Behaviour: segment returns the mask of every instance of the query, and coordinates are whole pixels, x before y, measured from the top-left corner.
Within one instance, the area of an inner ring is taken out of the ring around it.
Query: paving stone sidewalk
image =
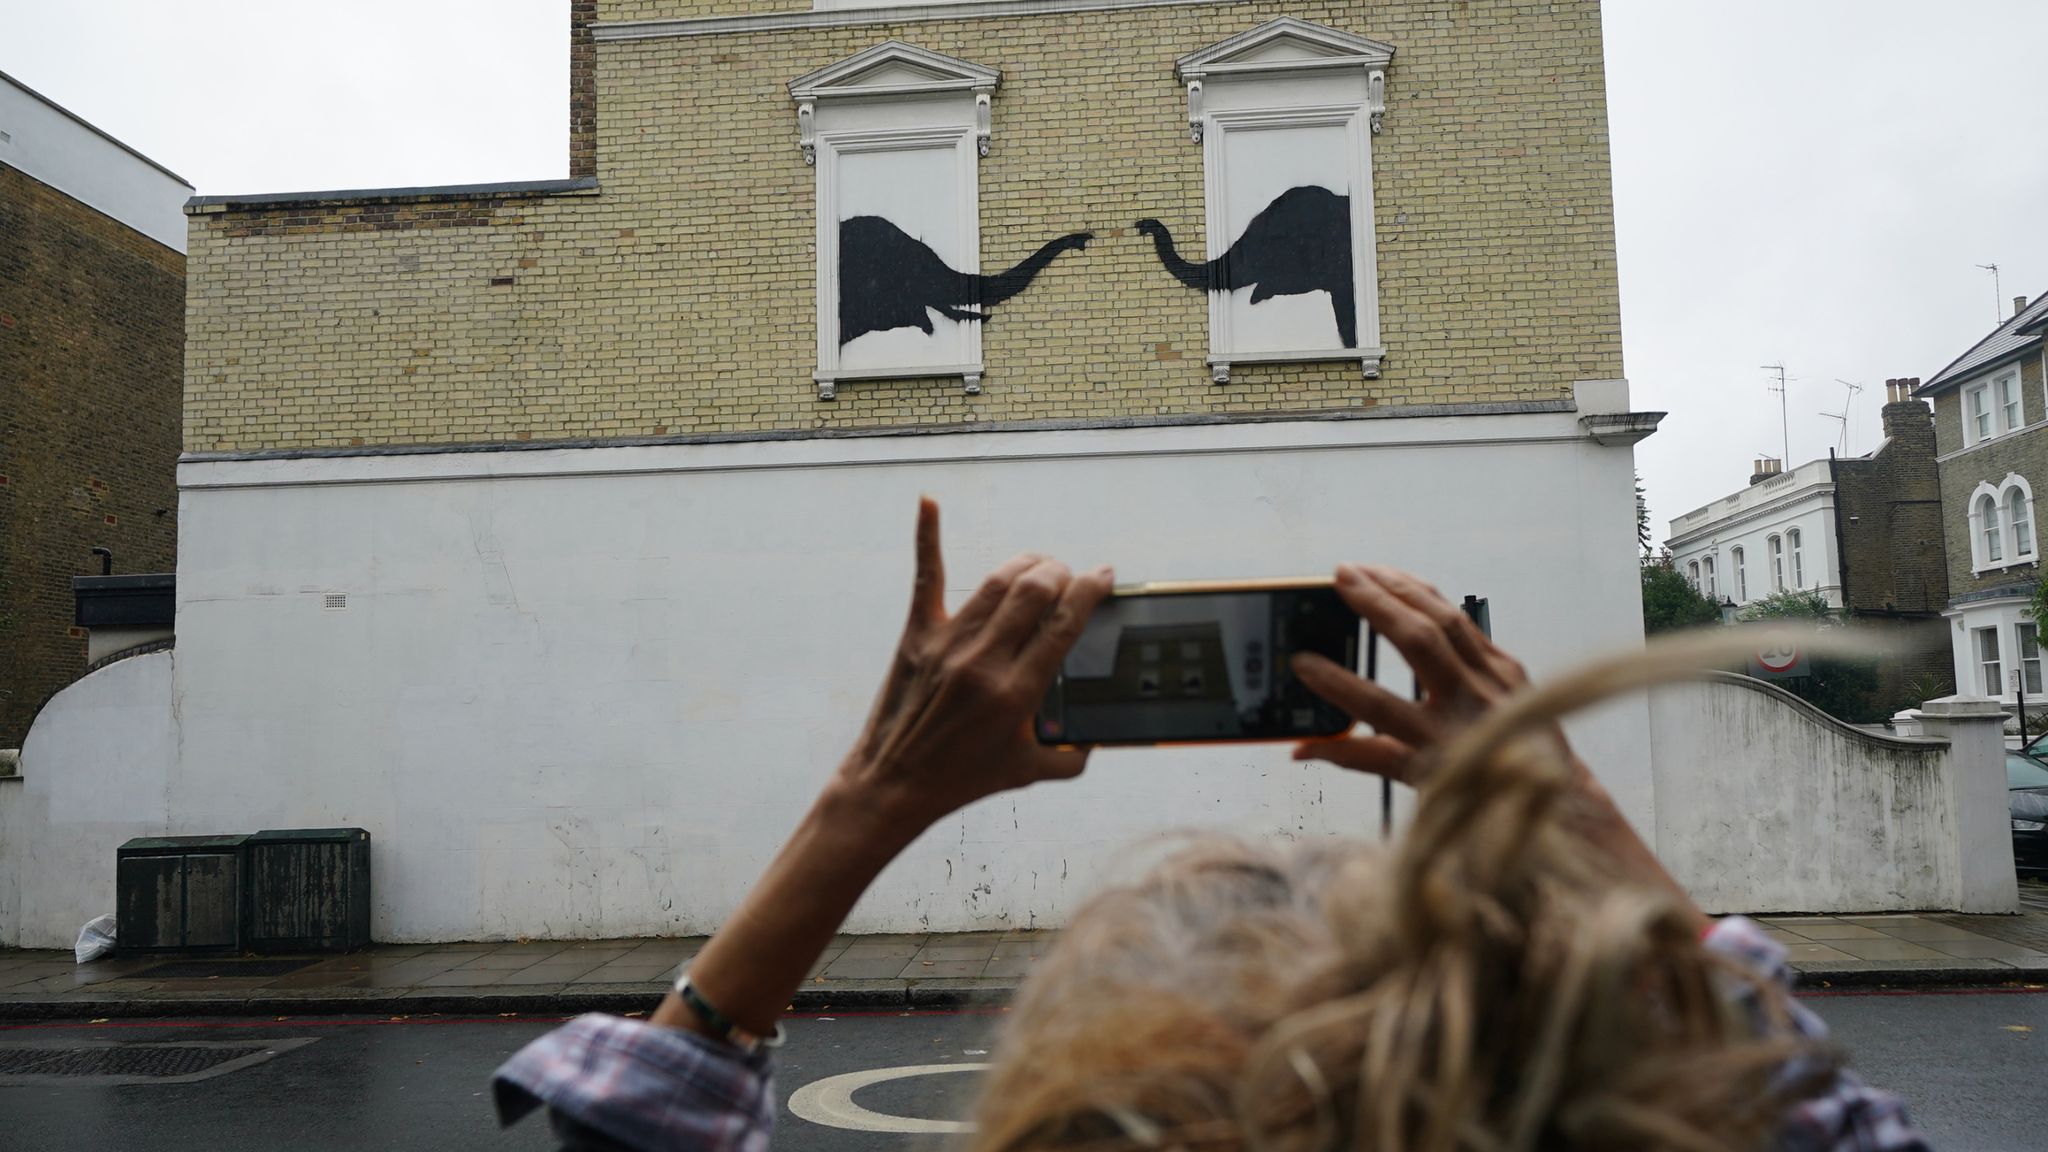
[[[115,957],[77,966],[67,952],[0,951],[0,1018],[221,1014],[578,1012],[649,1010],[704,938],[377,945],[349,955],[248,958]],[[2048,983],[2048,887],[2026,886],[2020,916],[1906,915],[1760,917],[1770,933],[1788,946],[1805,985]],[[1003,1003],[1056,938],[1056,932],[836,936],[796,999],[802,1009],[929,1007]]]

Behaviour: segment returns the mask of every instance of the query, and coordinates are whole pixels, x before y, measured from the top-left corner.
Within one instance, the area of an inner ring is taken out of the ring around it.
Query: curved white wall
[[[1968,732],[1944,727],[1942,740],[1898,739],[1849,728],[1764,683],[1724,674],[1710,680],[1661,687],[1650,692],[1650,717],[1656,760],[1657,853],[1708,912],[1851,912],[1943,909],[2008,912],[2016,907],[2012,860],[2005,825],[2004,771],[1998,719],[1973,720]]]
[[[70,947],[85,920],[115,911],[114,850],[129,838],[178,831],[166,825],[177,752],[177,732],[173,712],[174,650],[165,650],[116,661],[71,684],[53,697],[38,714],[23,743],[20,781],[0,785],[0,944],[25,947]]]

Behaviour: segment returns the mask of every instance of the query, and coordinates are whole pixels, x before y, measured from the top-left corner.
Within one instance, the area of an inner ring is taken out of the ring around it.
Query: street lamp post
[[[1725,625],[1731,625],[1736,622],[1736,618],[1739,607],[1731,598],[1724,596],[1723,602],[1719,605],[1721,621]]]

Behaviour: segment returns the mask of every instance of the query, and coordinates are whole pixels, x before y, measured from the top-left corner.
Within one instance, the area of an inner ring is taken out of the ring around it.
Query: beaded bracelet
[[[780,1047],[787,1038],[781,1021],[777,1019],[772,1035],[765,1037],[751,1037],[751,1043],[741,1044],[734,1039],[735,1034],[748,1035],[702,996],[685,972],[673,987],[678,996],[718,1038],[741,1047],[750,1054]]]

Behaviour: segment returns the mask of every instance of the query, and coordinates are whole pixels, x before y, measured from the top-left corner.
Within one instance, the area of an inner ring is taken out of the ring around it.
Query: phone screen
[[[1360,622],[1332,588],[1326,584],[1240,590],[1138,591],[1113,595],[1097,608],[1061,668],[1036,721],[1037,738],[1045,744],[1147,744],[1217,740],[1289,740],[1339,734],[1351,728],[1352,718],[1314,695],[1293,676],[1290,661],[1295,652],[1317,652],[1347,668],[1356,668]]]

